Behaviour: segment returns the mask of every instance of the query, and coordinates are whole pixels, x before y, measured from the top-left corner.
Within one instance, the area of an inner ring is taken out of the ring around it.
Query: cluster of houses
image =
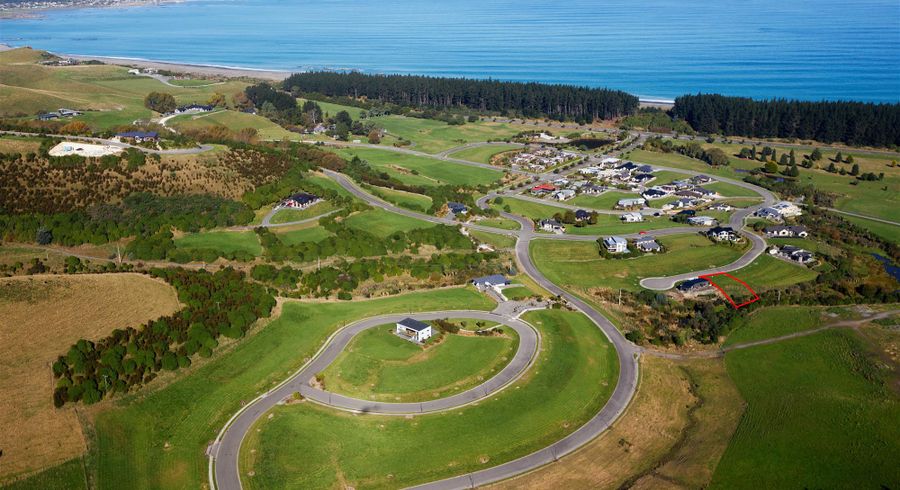
[[[603,239],[603,246],[606,251],[611,254],[620,254],[629,252],[628,246],[628,242],[625,238],[617,236],[611,236]],[[651,236],[641,236],[633,241],[636,249],[642,252],[649,253],[655,253],[659,252],[663,249],[656,240]]]
[[[787,218],[797,217],[803,214],[799,206],[788,201],[782,201],[772,205],[772,206],[762,208],[755,212],[755,216],[775,222],[783,222]]]
[[[765,235],[770,238],[806,238],[809,234],[806,226],[777,225],[775,226],[769,226],[764,229]]]
[[[632,190],[637,191],[646,186],[648,183],[656,178],[653,174],[654,170],[650,165],[644,165],[636,164],[630,161],[623,163],[618,159],[609,157],[602,159],[599,163],[580,169],[579,173],[589,177],[607,182],[613,185],[626,186]]]
[[[61,108],[56,111],[38,114],[37,118],[42,121],[46,121],[58,119],[75,117],[84,114],[81,112],[76,110]]]
[[[321,198],[312,194],[304,192],[300,192],[292,195],[281,202],[279,207],[285,208],[302,210],[310,207],[321,201]]]
[[[154,75],[158,74],[158,70],[153,68],[144,68],[142,69],[134,68],[128,70],[128,73],[132,75]]]
[[[769,252],[770,255],[787,260],[801,264],[809,264],[815,261],[815,257],[813,253],[802,248],[790,245],[784,245],[782,246],[774,246],[770,247]]]
[[[577,154],[552,147],[543,147],[535,149],[527,149],[510,157],[509,162],[513,169],[517,169],[524,168],[534,172],[543,172],[547,169],[563,164],[578,158]]]
[[[559,201],[564,201],[573,198],[578,194],[593,195],[598,195],[605,191],[606,187],[598,186],[585,180],[579,180],[571,181],[566,178],[560,178],[548,183],[543,183],[533,186],[530,190],[531,194],[538,197],[547,197]]]
[[[210,112],[216,107],[212,105],[198,104],[194,103],[180,106],[175,109],[174,114],[188,114]]]
[[[715,191],[702,187],[703,184],[713,183],[713,179],[704,175],[699,175],[687,179],[677,180],[667,184],[653,186],[645,190],[641,195],[648,201],[666,198],[673,196],[679,198],[673,202],[662,205],[662,210],[668,210],[690,208],[709,203],[721,196]]]

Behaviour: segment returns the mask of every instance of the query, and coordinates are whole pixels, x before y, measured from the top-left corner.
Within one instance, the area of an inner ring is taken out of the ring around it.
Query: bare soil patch
[[[70,276],[44,275],[0,279],[0,373],[0,439],[3,461],[0,465],[0,482],[4,482],[71,459],[82,454],[86,448],[85,439],[73,404],[59,410],[53,407],[52,392],[55,385],[51,369],[52,362],[80,338],[99,339],[116,328],[136,327],[145,322],[174,312],[181,308],[175,290],[164,282],[139,274],[99,274]]]

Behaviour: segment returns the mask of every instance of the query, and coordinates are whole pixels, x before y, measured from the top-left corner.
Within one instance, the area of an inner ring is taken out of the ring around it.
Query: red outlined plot
[[[732,305],[736,309],[743,307],[761,299],[758,294],[745,282],[737,278],[726,272],[719,272],[711,274],[701,275],[698,277],[705,280],[711,284],[722,293],[725,297]],[[742,285],[752,296],[752,298],[739,304],[735,302],[733,298],[727,293],[721,285],[716,283],[712,278],[717,276],[724,276]]]

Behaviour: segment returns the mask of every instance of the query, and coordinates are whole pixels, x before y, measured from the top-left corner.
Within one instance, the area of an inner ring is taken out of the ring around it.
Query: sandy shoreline
[[[215,76],[235,78],[248,78],[281,81],[292,73],[288,71],[255,69],[249,68],[184,63],[117,57],[65,54],[55,53],[58,57],[71,58],[82,61],[91,60],[97,60],[109,64],[132,66],[142,68],[153,68],[159,70],[166,70],[174,72],[207,76]]]

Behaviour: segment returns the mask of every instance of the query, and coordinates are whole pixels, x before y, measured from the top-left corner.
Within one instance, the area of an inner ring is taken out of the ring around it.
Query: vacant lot
[[[218,251],[224,254],[230,254],[236,252],[245,252],[255,256],[262,253],[262,248],[255,232],[250,231],[240,232],[218,231],[212,231],[192,234],[188,234],[175,240],[176,247],[190,249],[210,249]]]
[[[491,159],[497,154],[513,150],[520,149],[521,145],[503,144],[479,146],[458,151],[450,154],[451,157],[459,159],[482,163],[491,163]]]
[[[506,123],[484,122],[469,123],[462,125],[449,125],[443,122],[435,120],[390,115],[386,116],[371,118],[369,120],[386,129],[389,134],[414,142],[414,149],[428,153],[436,153],[469,143],[482,141],[507,139],[526,129],[534,128]]]
[[[432,206],[432,200],[430,197],[420,194],[398,190],[375,186],[370,186],[366,189],[378,197],[386,201],[401,207],[420,212],[425,212]]]
[[[276,224],[281,224],[313,218],[322,215],[338,208],[329,201],[322,201],[305,209],[293,209],[287,208],[279,210],[271,219],[271,223]]]
[[[745,267],[730,273],[735,277],[745,282],[758,293],[769,289],[778,288],[813,280],[818,276],[817,272],[807,267],[782,260],[763,254]]]
[[[536,240],[531,243],[531,254],[537,267],[554,283],[582,288],[622,288],[635,291],[640,290],[639,280],[646,277],[666,276],[728,264],[740,257],[743,251],[739,248],[714,244],[701,235],[676,235],[659,239],[660,243],[668,249],[666,253],[623,259],[605,259],[599,256],[597,243],[589,242],[567,242],[555,240]]]
[[[351,227],[374,234],[381,237],[386,237],[398,231],[406,232],[414,229],[427,228],[435,226],[435,224],[386,211],[382,209],[375,209],[350,216],[346,220],[346,224]]]
[[[108,274],[110,275],[38,276],[0,279],[0,330],[3,340],[0,344],[0,364],[3,374],[0,378],[0,446],[3,450],[3,464],[0,468],[0,481],[61,463],[81,455],[87,447],[73,405],[63,409],[54,409],[52,401],[52,392],[55,385],[50,366],[57,356],[64,354],[73,343],[82,338],[97,339],[106,335],[115,328],[136,327],[147,321],[172,313],[180,308],[174,289],[164,283],[139,274]]]
[[[235,132],[250,128],[257,130],[257,135],[260,140],[272,140],[279,141],[283,139],[296,140],[300,139],[300,135],[289,131],[262,116],[247,113],[228,110],[222,110],[217,112],[194,115],[182,115],[170,120],[168,124],[180,130],[193,129],[202,129],[215,126],[223,127]]]
[[[357,335],[347,348],[324,373],[326,386],[330,390],[357,398],[393,402],[423,401],[453,395],[480,384],[500,371],[513,358],[518,345],[515,331],[507,328],[503,336],[482,337],[478,336],[444,335],[442,341],[424,348],[399,337],[393,333],[395,326],[391,324],[370,329]],[[468,319],[466,329],[476,329],[475,321]]]
[[[397,488],[482,468],[519,457],[559,439],[581,425],[605,403],[614,388],[618,364],[614,351],[599,329],[584,316],[573,312],[545,310],[526,314],[524,318],[542,332],[542,351],[535,366],[523,378],[488,400],[449,412],[414,417],[360,416],[336,411],[308,403],[277,407],[271,419],[263,418],[245,441],[241,457],[242,470],[255,472],[254,476],[244,475],[244,488],[333,487]]]
[[[733,488],[746,486],[750,481],[760,488],[888,488],[900,481],[900,467],[896,463],[900,456],[900,398],[888,386],[890,373],[881,362],[870,357],[868,349],[854,330],[826,330],[809,336],[731,352],[726,355],[727,370],[749,406],[715,473],[712,488]]]

